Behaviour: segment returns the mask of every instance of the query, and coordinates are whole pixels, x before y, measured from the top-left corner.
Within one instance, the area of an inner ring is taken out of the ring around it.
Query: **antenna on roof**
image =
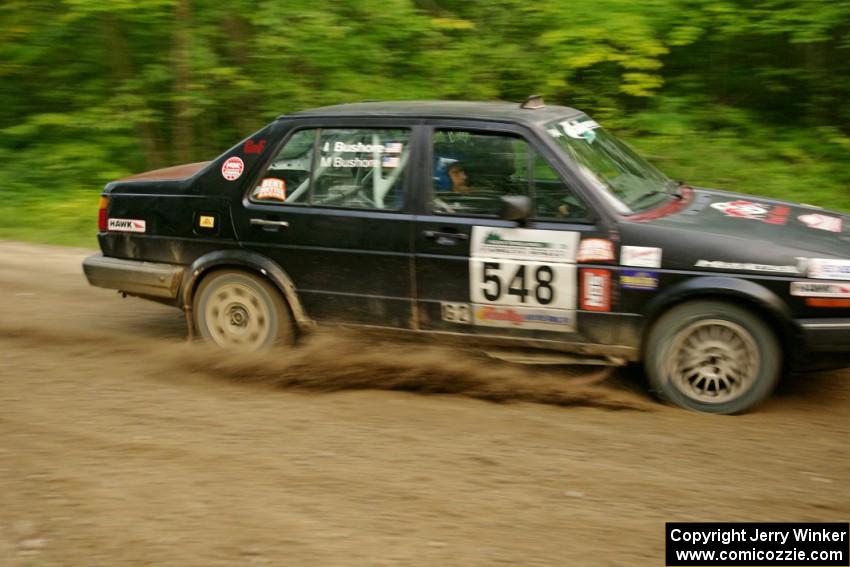
[[[545,107],[543,96],[538,94],[536,94],[528,97],[520,106],[521,109],[537,109]]]

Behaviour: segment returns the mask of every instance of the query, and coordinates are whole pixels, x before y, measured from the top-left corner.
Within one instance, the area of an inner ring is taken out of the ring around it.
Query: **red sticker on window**
[[[580,309],[588,311],[601,311],[606,312],[611,310],[611,272],[607,270],[593,269],[580,269],[581,294]]]

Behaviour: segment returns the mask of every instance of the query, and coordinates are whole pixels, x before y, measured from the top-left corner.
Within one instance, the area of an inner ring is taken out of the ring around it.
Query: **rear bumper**
[[[828,319],[806,319],[797,321],[802,332],[805,349],[800,361],[800,367],[807,369],[818,369],[850,367],[850,318],[830,318]]]
[[[96,254],[86,258],[83,263],[83,270],[89,283],[94,286],[118,290],[134,295],[157,298],[172,299],[177,298],[185,267],[178,265],[147,262],[106,257],[101,254]]]

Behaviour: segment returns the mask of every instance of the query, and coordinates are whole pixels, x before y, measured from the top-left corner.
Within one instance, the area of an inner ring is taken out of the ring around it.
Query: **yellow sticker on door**
[[[203,228],[214,228],[215,222],[215,217],[211,216],[201,215],[199,218],[199,226]]]

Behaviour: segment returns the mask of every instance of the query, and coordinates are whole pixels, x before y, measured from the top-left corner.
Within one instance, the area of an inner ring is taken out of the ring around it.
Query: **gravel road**
[[[702,415],[655,404],[630,372],[580,374],[565,368],[536,369],[486,361],[471,354],[414,344],[374,342],[351,334],[326,333],[307,339],[299,349],[255,356],[233,355],[184,342],[184,323],[178,310],[87,286],[79,265],[86,251],[0,241],[0,565],[465,565],[662,565],[665,521],[846,521],[850,515],[850,462],[846,448],[850,430],[850,371],[809,374],[790,381],[757,413],[732,418]]]

